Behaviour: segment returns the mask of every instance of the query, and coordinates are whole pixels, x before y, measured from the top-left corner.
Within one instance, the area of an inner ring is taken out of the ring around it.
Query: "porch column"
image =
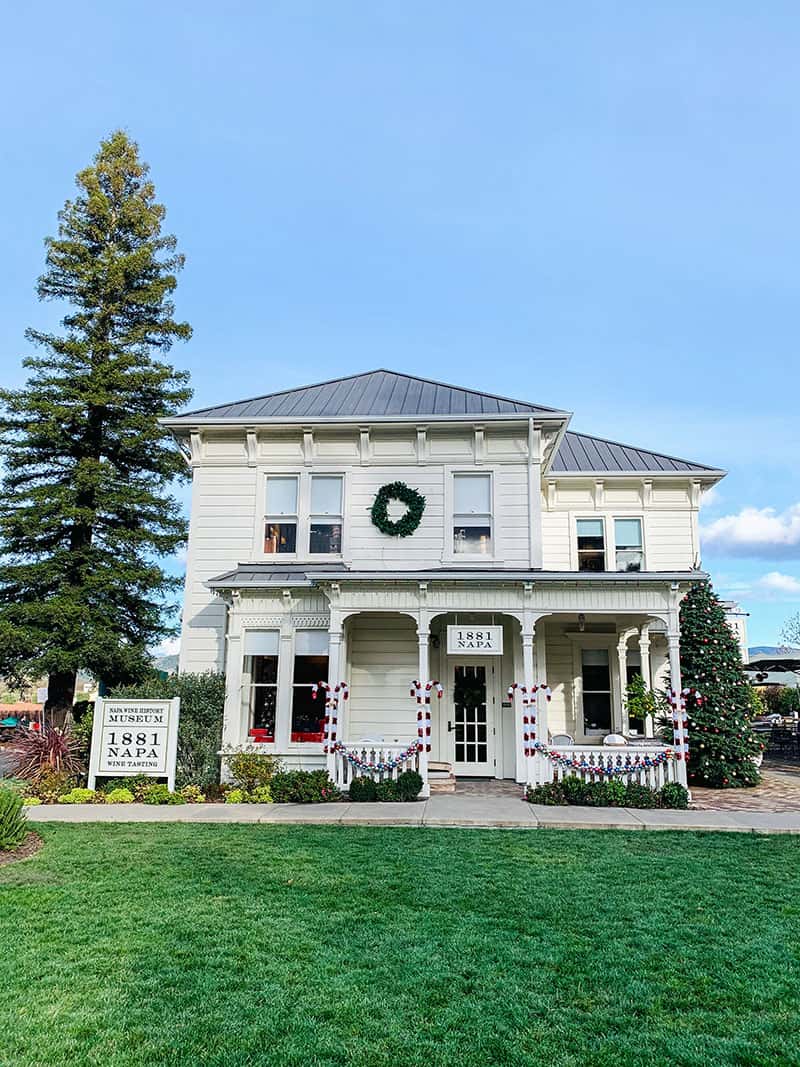
[[[536,681],[535,674],[535,658],[534,653],[535,623],[522,629],[523,683],[529,695]],[[528,762],[525,757],[524,750],[522,712],[515,703],[516,773],[517,782],[524,783],[528,781]],[[537,740],[547,743],[547,733],[546,712],[543,721],[540,713],[541,703],[538,692],[535,701],[535,709],[537,718],[536,731]]]
[[[639,638],[639,642],[641,673],[646,691],[652,690],[650,655],[650,645],[651,645],[649,633],[650,623],[646,622],[640,627]],[[645,717],[644,726],[645,736],[653,736],[654,725],[653,717],[649,715]]]
[[[626,691],[627,681],[627,655],[629,638],[638,631],[629,627],[620,634],[617,647],[619,672],[620,696],[620,705],[613,708],[613,732],[627,735]]]
[[[338,614],[331,611],[328,634],[328,684],[333,688],[344,679],[340,678],[341,666],[342,624]],[[344,740],[346,727],[345,718],[347,706],[345,701],[340,699],[336,713],[337,723],[336,730],[337,740]],[[329,751],[326,758],[328,772],[332,779],[335,773],[335,753]]]
[[[429,653],[430,621],[427,612],[420,611],[418,618],[417,634],[418,638],[418,680],[423,687],[430,679],[430,657]],[[430,788],[428,780],[428,772],[429,754],[426,747],[432,743],[432,737],[425,734],[426,721],[423,719],[422,751],[419,752],[419,772],[423,780],[423,788],[420,795],[426,797],[430,795]],[[413,733],[416,734],[417,722],[413,726]],[[433,729],[432,718],[431,720],[431,732]]]
[[[222,734],[222,747],[237,746],[246,742],[248,725],[245,720],[247,712],[243,707],[242,688],[243,646],[241,621],[239,613],[239,596],[235,593],[228,607],[225,659],[225,697]]]
[[[681,693],[682,683],[680,661],[680,634],[679,629],[669,631],[667,635],[669,654],[670,678],[670,688],[676,692]],[[684,787],[688,787],[688,781],[686,761],[682,759],[677,762],[677,779]]]

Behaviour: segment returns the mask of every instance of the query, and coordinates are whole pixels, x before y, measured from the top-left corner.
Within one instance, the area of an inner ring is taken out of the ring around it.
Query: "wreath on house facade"
[[[389,536],[406,537],[414,533],[420,523],[426,504],[425,498],[418,492],[402,482],[394,482],[382,486],[376,496],[371,509],[371,521],[383,533]],[[388,505],[391,500],[398,500],[406,505],[407,511],[401,518],[395,521],[390,520],[388,513]]]

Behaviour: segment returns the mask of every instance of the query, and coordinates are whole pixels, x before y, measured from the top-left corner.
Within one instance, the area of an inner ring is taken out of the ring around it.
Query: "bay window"
[[[343,494],[343,476],[319,475],[312,475],[310,495],[310,522],[309,553],[314,554],[340,554],[342,550]]]
[[[249,712],[249,736],[260,742],[274,742],[276,721],[279,637],[278,630],[270,631],[248,630],[245,634],[244,644],[243,689]]]
[[[291,742],[321,742],[324,738],[324,725],[326,694],[321,690],[314,699],[312,695],[313,684],[328,680],[328,635],[326,631],[316,630],[298,630],[295,635],[295,650],[292,687]]]
[[[491,474],[454,474],[453,479],[453,554],[492,555],[492,499]]]
[[[616,571],[637,572],[642,570],[643,560],[642,523],[640,518],[617,518],[615,524]]]
[[[266,514],[264,548],[264,554],[287,553],[292,554],[296,553],[298,514],[298,476],[268,476],[266,480]]]
[[[577,543],[578,571],[601,572],[605,570],[605,536],[603,519],[577,519]]]

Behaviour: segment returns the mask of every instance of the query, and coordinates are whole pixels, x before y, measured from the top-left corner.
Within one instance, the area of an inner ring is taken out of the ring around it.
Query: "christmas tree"
[[[721,603],[708,582],[696,584],[683,600],[680,610],[682,685],[701,694],[701,701],[692,694],[686,697],[689,723],[689,752],[688,779],[690,785],[716,787],[754,786],[760,779],[755,761],[763,750],[763,746],[750,727],[752,708],[749,684],[744,674],[738,642],[727,624]]]
[[[165,213],[135,143],[121,131],[102,142],[93,163],[77,175],[77,195],[60,211],[58,235],[46,241],[47,269],[38,282],[39,298],[58,300],[66,310],[60,332],[28,331],[27,337],[42,351],[23,360],[31,375],[21,390],[0,390],[0,441],[4,462],[0,501],[0,672],[13,678],[49,675],[48,718],[62,723],[72,704],[77,669],[83,668],[110,684],[130,681],[147,669],[147,650],[170,631],[164,612],[166,598],[181,582],[158,566],[158,557],[173,554],[186,537],[185,521],[178,501],[169,493],[170,484],[186,476],[186,464],[158,419],[176,412],[191,397],[187,374],[154,357],[192,334],[189,325],[175,320],[172,296],[183,260],[173,236],[161,233]]]

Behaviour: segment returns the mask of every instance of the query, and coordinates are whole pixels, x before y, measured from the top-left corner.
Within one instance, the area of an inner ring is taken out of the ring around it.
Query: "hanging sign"
[[[464,654],[475,655],[503,655],[503,627],[499,625],[479,626],[468,626],[448,625],[447,630],[447,650],[450,655]]]
[[[115,699],[98,699],[95,703],[88,783],[90,789],[94,789],[96,776],[118,777],[141,775],[166,778],[169,789],[174,790],[180,698],[163,700]]]

